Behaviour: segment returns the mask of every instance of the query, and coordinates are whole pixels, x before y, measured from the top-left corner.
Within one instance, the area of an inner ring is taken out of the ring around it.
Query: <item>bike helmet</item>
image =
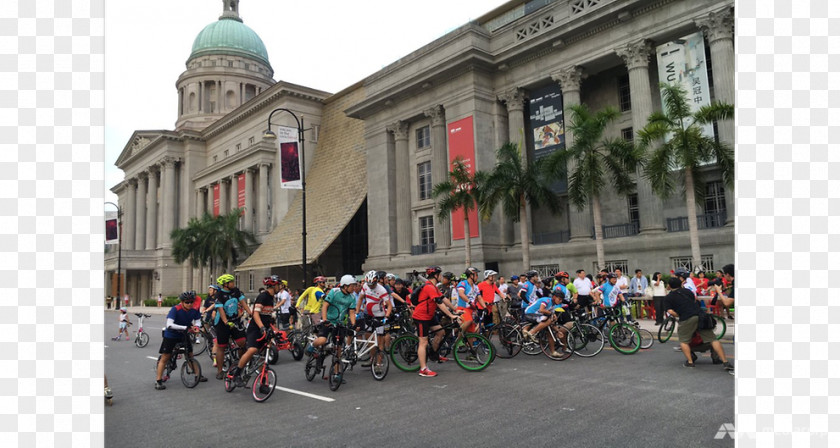
[[[373,270],[366,272],[365,279],[366,283],[374,283],[376,282],[378,278],[377,271]]]
[[[181,302],[192,302],[195,300],[195,296],[194,292],[190,291],[188,291],[180,294],[179,299]]]
[[[567,272],[563,271],[559,271],[553,276],[558,279],[563,278],[569,278],[569,274]]]
[[[314,283],[319,283],[326,282],[326,277],[322,276],[318,276],[314,278]]]
[[[212,284],[207,287],[210,288],[211,288],[217,291],[221,290],[221,287],[217,284]]]
[[[275,281],[279,283],[281,280],[279,276],[277,275],[271,275],[270,278]]]
[[[689,277],[689,273],[687,270],[683,269],[678,269],[673,272],[673,274],[676,276],[684,278],[688,278]]]
[[[235,277],[233,275],[229,274],[224,274],[220,276],[219,276],[217,280],[217,284],[221,286],[223,286],[228,283],[230,282],[234,282],[235,281]]]
[[[447,271],[442,274],[442,277],[445,278],[449,279],[450,281],[454,279],[455,279],[455,274],[451,272]]]
[[[438,266],[431,266],[426,268],[426,276],[429,278],[441,273],[442,269]],[[446,275],[445,273],[444,276]]]
[[[484,273],[484,279],[486,279],[491,276],[496,275],[499,273],[493,270],[485,270]]]
[[[273,287],[277,286],[280,282],[272,276],[273,277],[268,277],[263,280],[263,285],[268,288],[269,287]]]
[[[386,279],[390,281],[391,280],[396,280],[397,276],[391,273],[387,273],[385,277]]]
[[[127,308],[123,307],[119,310],[122,312],[127,312]]]
[[[529,279],[531,278],[539,275],[538,271],[534,270],[528,270],[524,275],[525,277]]]
[[[350,285],[357,284],[357,282],[354,276],[352,275],[345,275],[341,277],[339,285],[340,287]]]
[[[609,279],[617,278],[616,274],[612,273],[608,273],[607,275],[606,273],[606,278]]]
[[[386,278],[387,274],[385,271],[376,271],[376,275],[379,279],[383,279]]]

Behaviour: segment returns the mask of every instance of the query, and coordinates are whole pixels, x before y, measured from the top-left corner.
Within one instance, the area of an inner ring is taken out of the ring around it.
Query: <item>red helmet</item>
[[[268,277],[263,280],[263,285],[267,287],[271,287],[279,285],[279,281],[271,277]]]
[[[426,276],[429,277],[429,278],[441,273],[442,269],[438,266],[431,266],[426,269]]]
[[[326,277],[322,276],[318,276],[314,278],[314,283],[326,282]]]
[[[556,278],[568,278],[570,277],[568,273],[564,271],[559,271],[553,276]]]

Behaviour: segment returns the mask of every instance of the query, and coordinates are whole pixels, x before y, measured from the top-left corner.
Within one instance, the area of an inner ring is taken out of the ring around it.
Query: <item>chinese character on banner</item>
[[[704,40],[702,32],[698,32],[656,47],[660,81],[671,84],[680,84],[689,95],[689,104],[693,113],[702,107],[710,104],[709,88]],[[709,124],[701,127],[703,134],[709,137],[714,137],[713,126]],[[666,105],[663,103],[663,111]]]

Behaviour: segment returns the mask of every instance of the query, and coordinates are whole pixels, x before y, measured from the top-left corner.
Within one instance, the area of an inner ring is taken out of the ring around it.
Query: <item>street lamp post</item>
[[[302,202],[302,266],[303,278],[302,282],[303,290],[307,288],[307,278],[308,274],[307,270],[306,253],[306,194],[305,171],[305,151],[304,122],[303,115],[299,118],[295,113],[288,109],[284,108],[277,108],[271,112],[268,118],[268,126],[264,134],[264,138],[273,140],[277,138],[276,134],[271,129],[271,118],[277,112],[287,112],[293,117],[297,125],[298,137],[300,144],[300,155],[301,163],[300,167]]]
[[[118,255],[117,290],[117,296],[115,299],[115,305],[120,304],[122,299],[120,296],[121,292],[121,258],[122,236],[122,223],[121,218],[122,214],[121,207],[111,202],[105,202],[105,204],[111,204],[117,208],[118,232]]]

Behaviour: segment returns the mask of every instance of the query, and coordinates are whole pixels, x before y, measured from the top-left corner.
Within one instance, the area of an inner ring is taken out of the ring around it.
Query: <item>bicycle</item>
[[[513,358],[522,351],[531,356],[540,354],[542,350],[538,340],[532,340],[524,336],[525,327],[528,323],[523,320],[524,314],[521,307],[509,309],[510,316],[506,322],[499,326],[498,331],[499,341],[502,348],[497,355],[503,358]]]
[[[470,333],[462,334],[458,322],[452,322],[436,330],[431,331],[429,336],[429,345],[427,349],[427,358],[434,361],[437,356],[445,356],[439,348],[436,354],[432,347],[432,333],[445,332],[456,330],[457,336],[451,350],[457,364],[465,370],[473,372],[483,370],[490,365],[495,354],[492,343],[483,336],[477,333]],[[391,344],[390,355],[392,363],[402,371],[411,372],[418,371],[420,367],[417,350],[419,346],[419,337],[412,334],[406,334],[399,337]]]
[[[342,340],[346,335],[347,328],[339,324],[332,333],[326,344],[315,349],[315,351],[309,354],[309,358],[306,363],[304,369],[306,379],[311,382],[319,373],[322,374],[322,379],[328,379],[330,382],[330,389],[334,391],[337,390],[343,380],[343,373],[346,368],[346,364],[338,362],[339,366],[336,370],[337,361],[335,353],[336,347],[343,346]],[[333,356],[330,366],[331,370],[328,376],[324,364],[324,360],[331,355]],[[314,341],[314,337],[312,337],[310,343]]]
[[[620,311],[613,307],[605,307],[603,315],[595,317],[590,323],[598,328],[602,331],[609,341],[611,346],[618,352],[622,354],[634,354],[641,348],[642,338],[636,326],[625,322],[621,321]],[[652,345],[652,334],[650,342]]]
[[[138,318],[138,329],[135,335],[134,343],[138,348],[142,348],[146,346],[149,342],[150,338],[148,334],[143,331],[143,318],[151,318],[151,315],[139,313],[134,313]]]
[[[665,318],[659,328],[657,337],[660,343],[664,343],[670,340],[676,326],[677,318],[666,312]],[[713,330],[716,340],[720,340],[726,334],[726,322],[722,317],[715,315],[710,315],[716,324]]]
[[[269,366],[270,348],[275,345],[281,340],[287,342],[284,335],[274,326],[266,327],[266,333],[257,341],[262,341],[267,339],[267,341],[253,357],[248,362],[242,370],[240,374],[244,387],[247,387],[252,375],[256,374],[254,381],[251,385],[252,398],[258,402],[264,402],[272,395],[276,385],[277,379],[276,374]],[[224,384],[226,392],[232,392],[237,386],[235,378],[228,372],[225,376]]]
[[[351,371],[357,361],[363,361],[372,357],[370,369],[371,373],[375,380],[380,381],[384,379],[388,372],[390,364],[389,356],[387,355],[388,347],[382,350],[379,349],[377,339],[376,328],[384,326],[386,331],[390,330],[390,325],[377,318],[369,317],[364,322],[365,327],[371,330],[368,337],[362,339],[358,338],[358,331],[354,335],[350,344],[346,343],[342,352],[342,357],[350,362],[350,367]]]
[[[572,327],[569,332],[569,340],[575,354],[582,357],[593,357],[599,354],[603,349],[605,345],[604,335],[598,328],[585,322],[587,313],[585,310],[581,309],[571,314],[572,318]]]
[[[200,364],[195,358],[194,354],[190,353],[187,361],[182,364],[180,374],[182,382],[186,388],[195,388],[200,381],[201,375],[201,368]],[[173,349],[171,356],[165,366],[161,379],[164,383],[170,378],[170,374],[177,370],[177,360],[187,354],[185,342],[178,342]],[[155,368],[155,372],[162,356],[163,355],[159,355]]]

